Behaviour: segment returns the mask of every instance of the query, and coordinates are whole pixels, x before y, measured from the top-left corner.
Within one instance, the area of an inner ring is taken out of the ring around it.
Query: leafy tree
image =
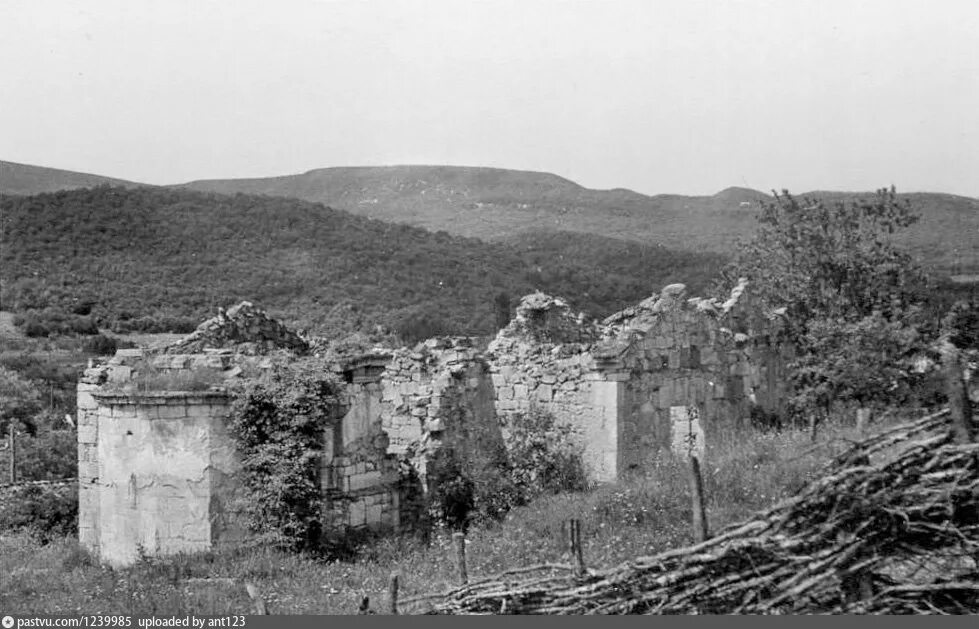
[[[11,423],[20,431],[26,430],[31,433],[35,432],[36,428],[35,416],[41,411],[42,407],[40,396],[35,385],[12,370],[0,366],[0,431],[5,436]]]
[[[908,203],[899,201],[894,190],[879,190],[874,199],[830,204],[810,198],[800,200],[785,192],[763,208],[759,219],[760,227],[754,239],[743,245],[732,263],[723,271],[726,282],[746,276],[764,308],[785,307],[787,334],[800,356],[791,369],[796,408],[825,413],[833,403],[850,401],[865,405],[892,399],[907,384],[907,374],[898,367],[899,360],[923,344],[921,310],[915,302],[926,277],[909,255],[894,245],[891,236],[918,220]]]

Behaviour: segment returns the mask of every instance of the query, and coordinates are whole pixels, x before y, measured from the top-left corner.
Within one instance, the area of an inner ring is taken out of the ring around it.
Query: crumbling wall
[[[610,380],[598,369],[590,351],[600,338],[600,328],[586,321],[582,315],[573,313],[564,301],[536,293],[522,299],[513,321],[498,334],[487,350],[495,391],[495,406],[505,429],[536,407],[551,413],[559,422],[572,427],[575,440],[583,452],[584,462],[592,479],[603,481],[615,480],[618,443],[617,434],[617,416],[621,393],[618,380]]]
[[[272,318],[249,302],[245,301],[226,310],[220,309],[217,316],[205,321],[192,333],[183,339],[165,349],[164,353],[189,354],[198,354],[207,349],[234,349],[236,353],[249,355],[266,354],[277,349],[283,349],[298,353],[305,353],[309,348],[309,344],[297,334],[278,321]]]
[[[556,419],[573,427],[593,479],[607,482],[642,470],[665,449],[682,450],[689,448],[702,453],[706,442],[719,430],[744,426],[754,406],[780,412],[786,395],[784,370],[792,349],[779,341],[778,312],[767,317],[752,306],[742,280],[726,300],[688,298],[683,284],[670,285],[651,297],[606,319],[600,326],[588,324],[581,315],[574,315],[563,301],[538,294],[523,298],[514,320],[491,343],[489,353],[496,394],[496,407],[506,426],[536,405],[554,415]]]
[[[321,484],[328,527],[343,528],[410,526],[420,516],[431,477],[430,463],[441,448],[453,448],[466,466],[484,465],[504,450],[506,431],[525,414],[539,407],[572,428],[592,480],[611,482],[641,471],[665,450],[701,449],[724,428],[744,425],[753,407],[781,410],[786,393],[784,371],[792,349],[780,340],[778,313],[763,313],[752,307],[742,281],[725,301],[687,298],[684,285],[673,285],[597,325],[572,312],[563,300],[538,293],[524,297],[514,318],[482,355],[468,338],[434,338],[409,349],[377,351],[347,359],[337,367],[346,382],[346,410],[325,430]],[[115,562],[129,561],[137,547],[154,552],[208,548],[237,534],[227,522],[226,496],[234,492],[234,459],[224,425],[228,406],[220,391],[118,394],[101,387],[128,382],[143,363],[165,373],[206,367],[233,378],[245,367],[271,367],[268,357],[242,355],[277,348],[291,354],[304,348],[303,340],[276,325],[263,329],[265,318],[246,303],[204,324],[191,336],[160,354],[145,356],[138,350],[120,350],[107,367],[86,370],[78,386],[80,541]],[[159,515],[169,508],[181,512],[175,519]]]
[[[389,439],[383,428],[380,417],[381,401],[381,386],[377,377],[388,357],[383,355],[345,366],[348,380],[345,391],[347,413],[325,431],[323,466],[321,477],[328,526],[338,529],[349,528],[400,528],[399,475],[397,458],[388,452]]]
[[[347,367],[348,380],[356,371],[373,378],[380,390],[380,404],[376,415],[380,428],[389,440],[388,452],[398,460],[401,469],[400,506],[402,526],[411,527],[424,516],[425,499],[430,487],[431,464],[436,453],[442,448],[451,447],[464,463],[464,472],[473,473],[471,467],[483,464],[504,449],[502,435],[494,406],[495,394],[487,361],[481,357],[469,338],[441,338],[429,340],[414,347],[395,350],[384,360],[374,359],[373,376],[363,372],[365,357]]]
[[[286,360],[302,347],[295,342],[298,337],[246,303],[201,326],[194,334],[161,352],[122,349],[104,365],[88,368],[78,384],[79,541],[112,565],[130,564],[140,553],[158,555],[215,548],[241,539],[247,533],[237,522],[233,506],[241,488],[234,442],[226,427],[231,398],[220,385],[201,391],[145,391],[149,384],[220,382],[243,374],[272,367],[272,357],[257,352],[282,352]],[[325,453],[321,479],[327,524],[340,528],[397,526],[399,521],[397,461],[387,453],[387,439],[378,422],[371,422],[379,407],[380,385],[375,382],[351,384],[346,414],[336,417],[324,434]],[[220,376],[199,381],[181,376],[206,369]]]

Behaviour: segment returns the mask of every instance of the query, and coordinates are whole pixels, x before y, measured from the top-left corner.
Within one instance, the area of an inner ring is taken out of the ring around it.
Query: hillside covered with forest
[[[28,319],[50,320],[63,314],[89,317],[100,326],[124,330],[161,331],[189,329],[220,307],[248,299],[291,324],[322,334],[370,331],[381,325],[409,340],[437,333],[488,334],[495,332],[497,298],[504,293],[512,302],[535,289],[568,297],[575,308],[600,317],[640,300],[670,282],[684,281],[694,290],[704,290],[724,259],[714,254],[684,252],[582,234],[536,234],[508,243],[491,243],[358,216],[306,201],[239,194],[231,195],[162,188],[101,187],[2,199],[2,251],[0,255],[1,307]]]

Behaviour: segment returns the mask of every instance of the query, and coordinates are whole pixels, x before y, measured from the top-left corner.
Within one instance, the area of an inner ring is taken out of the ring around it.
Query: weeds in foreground
[[[159,559],[145,558],[131,568],[116,570],[100,566],[70,538],[42,545],[24,533],[0,538],[0,559],[7,573],[0,583],[0,609],[26,613],[230,614],[251,613],[253,607],[241,582],[255,583],[273,613],[304,614],[354,614],[363,595],[369,596],[374,609],[383,610],[390,573],[401,573],[401,598],[448,589],[456,584],[450,531],[436,531],[427,547],[411,536],[388,536],[364,544],[356,562],[323,562],[302,554],[290,554],[267,548],[252,548]],[[570,517],[581,519],[585,559],[590,567],[606,566],[691,543],[690,506],[685,461],[664,455],[646,476],[584,492],[541,496],[528,505],[514,509],[502,522],[476,526],[468,532],[467,549],[470,577],[480,577],[511,568],[547,562],[568,562],[562,527]],[[807,431],[788,431],[777,434],[730,436],[707,450],[703,465],[711,531],[740,520],[798,490],[856,433],[851,429],[832,424],[824,429],[815,448]]]

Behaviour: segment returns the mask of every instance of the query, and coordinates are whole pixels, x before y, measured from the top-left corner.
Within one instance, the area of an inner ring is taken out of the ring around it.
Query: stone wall
[[[413,348],[396,350],[381,376],[382,397],[381,418],[383,428],[390,438],[390,452],[412,460],[418,473],[424,478],[427,457],[445,442],[452,442],[454,447],[468,453],[479,452],[502,445],[502,438],[495,415],[494,396],[488,363],[481,357],[468,338],[431,339]]]
[[[239,355],[228,349],[212,349],[200,354],[161,354],[122,349],[105,364],[88,368],[78,383],[79,541],[111,564],[123,565],[132,561],[140,551],[152,555],[213,548],[246,535],[242,528],[229,520],[230,506],[241,485],[233,473],[236,457],[226,423],[231,398],[219,387],[206,391],[143,391],[132,383],[144,370],[173,375],[196,370],[210,370],[227,378],[237,378],[244,369],[271,368],[269,357]],[[388,453],[388,438],[381,425],[381,386],[376,377],[352,377],[346,387],[343,411],[324,432],[324,455],[320,478],[327,526],[337,528],[396,528],[400,525],[398,457]],[[173,509],[176,519],[166,514]]]
[[[668,285],[662,292],[605,320],[600,326],[587,325],[560,300],[537,294],[523,298],[513,322],[498,334],[488,351],[496,394],[496,408],[506,426],[536,406],[574,428],[593,480],[613,481],[632,473],[641,473],[662,450],[691,448],[703,454],[705,442],[721,431],[745,426],[754,406],[776,412],[783,408],[786,393],[784,369],[792,349],[779,341],[778,312],[768,317],[753,309],[743,280],[725,301],[687,298],[684,285]]]
[[[389,453],[389,437],[384,431],[380,421],[381,389],[375,374],[377,367],[369,360],[350,367],[347,373],[349,380],[345,390],[347,411],[342,418],[326,431],[322,474],[321,478],[326,511],[330,515],[327,524],[335,528],[400,528],[399,474],[397,457]]]
[[[232,514],[239,463],[225,426],[230,400],[223,392],[162,392],[131,394],[94,391],[88,393],[97,404],[94,413],[87,413],[86,431],[95,432],[83,441],[79,425],[80,450],[95,458],[94,465],[89,462],[80,484],[80,541],[111,565],[126,565],[137,559],[140,553],[159,555],[206,550],[241,540],[243,532]]]
[[[667,450],[699,450],[727,429],[744,426],[754,407],[780,411],[785,399],[784,369],[792,350],[780,340],[779,312],[764,314],[751,306],[746,282],[740,282],[725,301],[688,298],[683,285],[673,285],[597,325],[572,312],[563,300],[538,293],[523,298],[514,319],[482,353],[466,338],[433,338],[412,348],[377,350],[341,361],[336,370],[346,382],[343,410],[325,431],[321,484],[327,525],[334,529],[406,527],[424,517],[425,495],[431,490],[432,460],[440,449],[453,448],[472,474],[504,452],[508,428],[537,407],[572,428],[592,480],[611,482],[642,471]],[[228,402],[221,392],[117,393],[146,364],[162,372],[209,368],[231,379],[246,369],[270,367],[269,357],[242,355],[228,324],[220,322],[161,353],[144,357],[138,350],[120,350],[107,367],[88,369],[78,385],[80,540],[113,562],[129,561],[138,547],[154,552],[207,548],[237,535],[226,523],[225,495],[234,492],[234,459],[224,425]],[[201,354],[185,354],[179,350],[217,343],[214,338],[235,341],[231,347],[205,348]],[[182,514],[173,520],[163,513],[174,508]]]

